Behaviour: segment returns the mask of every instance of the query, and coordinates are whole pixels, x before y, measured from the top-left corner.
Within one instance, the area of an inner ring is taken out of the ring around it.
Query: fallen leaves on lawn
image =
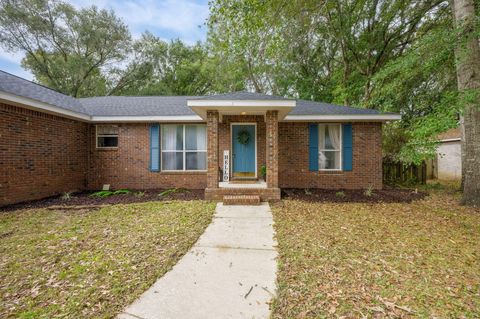
[[[159,277],[171,269],[180,258],[184,255],[210,222],[216,204],[202,201],[172,201],[168,203],[155,202],[111,206],[76,214],[70,211],[38,209],[8,212],[0,215],[0,234],[10,234],[0,239],[0,318],[54,318],[110,318],[114,316],[143,292]]]
[[[276,234],[279,248],[278,296],[275,300],[273,318],[371,317],[376,318],[391,317],[398,318],[421,317],[476,317],[480,312],[480,211],[458,205],[458,193],[434,190],[428,198],[410,203],[384,203],[370,204],[309,202],[298,200],[285,200],[282,205],[273,205]]]

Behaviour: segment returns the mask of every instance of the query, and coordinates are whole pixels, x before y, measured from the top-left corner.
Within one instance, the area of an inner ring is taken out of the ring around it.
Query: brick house
[[[0,206],[55,195],[66,191],[99,189],[106,183],[114,189],[146,189],[180,187],[192,189],[205,189],[206,199],[222,200],[225,195],[239,194],[259,196],[262,200],[279,199],[281,188],[316,188],[345,189],[382,188],[382,122],[400,119],[398,114],[380,113],[376,111],[254,93],[242,92],[208,96],[158,96],[138,97],[112,96],[75,99],[0,70]],[[266,179],[262,174],[266,169]]]

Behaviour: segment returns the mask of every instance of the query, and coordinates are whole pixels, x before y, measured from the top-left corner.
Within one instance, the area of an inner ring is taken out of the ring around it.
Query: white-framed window
[[[114,125],[96,125],[96,147],[101,149],[116,148],[118,147],[118,137],[119,131],[118,126]]]
[[[162,156],[161,161],[162,171],[203,171],[207,169],[207,130],[205,124],[186,124],[184,125],[166,124],[161,126],[161,152]]]
[[[342,128],[341,124],[319,124],[318,134],[319,164],[319,170],[342,170]]]

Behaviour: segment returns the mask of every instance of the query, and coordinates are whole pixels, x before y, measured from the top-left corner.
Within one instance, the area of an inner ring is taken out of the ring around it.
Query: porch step
[[[224,196],[223,197],[223,204],[226,205],[258,205],[262,202],[260,196],[256,195],[226,195]]]

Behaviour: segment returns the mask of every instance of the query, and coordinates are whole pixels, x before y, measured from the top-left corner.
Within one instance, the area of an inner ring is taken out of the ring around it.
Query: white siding
[[[444,142],[440,144],[437,150],[437,175],[438,179],[450,180],[457,179],[457,180],[461,179],[461,146],[460,141],[454,141],[450,142]]]

